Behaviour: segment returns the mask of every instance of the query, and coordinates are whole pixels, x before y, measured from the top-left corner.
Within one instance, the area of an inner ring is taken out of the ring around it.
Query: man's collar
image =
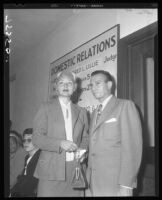
[[[101,104],[102,104],[102,110],[103,110],[113,95],[112,94],[106,98]]]
[[[29,153],[29,155],[28,153],[29,157],[33,157],[35,153],[40,149],[37,148],[33,150],[32,154]]]

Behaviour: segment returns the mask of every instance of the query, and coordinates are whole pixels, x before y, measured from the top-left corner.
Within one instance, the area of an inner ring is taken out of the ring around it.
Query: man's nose
[[[96,91],[97,88],[94,84],[91,88],[92,91]]]
[[[68,83],[64,83],[64,88],[68,88]]]

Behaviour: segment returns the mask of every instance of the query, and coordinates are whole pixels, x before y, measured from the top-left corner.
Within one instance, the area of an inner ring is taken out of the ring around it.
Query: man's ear
[[[112,81],[108,81],[107,84],[110,91],[112,87]]]

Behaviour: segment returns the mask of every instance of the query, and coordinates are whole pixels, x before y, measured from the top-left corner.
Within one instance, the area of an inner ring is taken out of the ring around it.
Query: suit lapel
[[[39,156],[41,150],[39,148],[34,154],[27,165],[27,170],[26,168],[27,175],[29,171],[29,167],[33,165],[35,161],[36,163],[37,159],[36,160],[37,156],[39,159],[38,155]],[[24,169],[24,171],[25,171],[25,170]],[[30,169],[30,171],[31,171],[31,170]]]
[[[97,108],[96,110],[92,112],[91,118],[90,122],[91,120],[89,132],[91,133],[92,132],[94,127],[95,127],[95,118],[96,120]]]
[[[74,128],[79,115],[80,111],[72,102],[71,104],[71,109],[72,119],[72,123],[73,137],[74,135]]]
[[[28,165],[32,163],[33,159],[34,161],[35,159],[38,155],[38,153],[39,155],[41,150],[39,148],[34,154],[28,164]]]
[[[60,122],[58,123],[63,125],[59,128],[62,130],[62,128],[65,133],[65,123],[62,111],[61,106],[58,99],[55,99],[55,103],[54,101],[52,107],[53,116],[56,121],[58,121]],[[71,109],[72,121],[72,125],[73,135],[74,133],[74,128],[79,115],[80,111],[75,104],[71,103]]]
[[[103,111],[102,112],[102,113],[99,119],[97,124],[95,124],[95,120],[96,114],[93,116],[95,116],[93,120],[93,124],[94,122],[92,132],[94,133],[97,128],[107,119],[108,115],[110,115],[112,110],[114,107],[116,103],[116,97],[112,96],[110,100],[107,104]],[[95,114],[97,112],[96,110]]]
[[[54,125],[55,126],[59,127],[59,137],[62,138],[66,138],[65,123],[61,107],[60,103],[58,99],[59,98],[56,98],[51,105],[49,112],[50,111],[51,113],[51,117],[53,122],[52,124],[54,129],[55,129]]]
[[[58,120],[61,124],[65,124],[65,123],[62,111],[60,103],[58,99],[59,98],[55,99],[55,101],[53,103],[51,108],[53,109],[51,109],[53,113],[53,117],[57,122]]]

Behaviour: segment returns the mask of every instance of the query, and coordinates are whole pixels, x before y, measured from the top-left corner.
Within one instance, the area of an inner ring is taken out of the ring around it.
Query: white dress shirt
[[[72,121],[71,108],[71,102],[70,102],[66,105],[62,100],[60,97],[59,100],[63,114],[64,119],[65,123],[66,139],[66,140],[73,141],[72,125]],[[74,159],[74,153],[72,152],[66,152],[66,161],[73,161]]]
[[[27,166],[32,157],[33,156],[30,156],[27,161],[26,164],[24,172],[24,175],[26,175],[26,172]]]
[[[108,96],[102,103],[99,104],[102,104],[102,112],[103,110],[107,104],[110,100],[113,95]]]

